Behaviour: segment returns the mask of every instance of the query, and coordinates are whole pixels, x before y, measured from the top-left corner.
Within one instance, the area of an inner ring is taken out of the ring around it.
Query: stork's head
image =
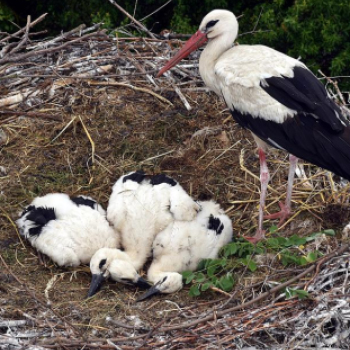
[[[205,16],[202,21],[199,27],[199,32],[205,34],[208,40],[213,39],[227,32],[231,33],[232,41],[237,37],[238,31],[238,23],[236,17],[231,11],[218,9],[212,11]]]
[[[150,286],[136,271],[128,255],[118,249],[106,248],[102,248],[95,253],[90,262],[90,268],[92,275],[91,285],[88,293],[88,297],[93,296],[100,288],[104,280],[109,277],[114,280],[126,284],[132,284],[142,288],[145,288]]]
[[[236,17],[232,12],[225,10],[218,9],[212,11],[205,16],[202,21],[197,32],[190,38],[176,55],[161,69],[157,75],[159,77],[168,70],[173,67],[192,52],[204,45],[209,40],[213,40],[221,37],[224,43],[223,48],[229,47],[233,43],[237,36],[238,32],[238,23]]]
[[[178,273],[174,272],[170,272],[166,273],[163,273],[159,274],[159,278],[157,282],[146,292],[136,301],[141,301],[150,297],[153,295],[160,293],[173,293],[179,290],[183,287],[182,279],[182,275]]]

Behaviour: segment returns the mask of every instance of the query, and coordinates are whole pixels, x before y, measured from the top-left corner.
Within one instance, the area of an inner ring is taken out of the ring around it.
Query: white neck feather
[[[225,32],[220,35],[208,41],[207,45],[203,51],[200,57],[199,62],[199,71],[202,78],[205,84],[211,89],[218,94],[220,94],[220,90],[218,86],[216,86],[215,69],[215,65],[217,61],[223,53],[232,48],[233,42],[236,36],[236,32]]]

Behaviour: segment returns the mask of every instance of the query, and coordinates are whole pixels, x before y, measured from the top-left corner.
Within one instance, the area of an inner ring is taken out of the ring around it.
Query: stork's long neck
[[[216,80],[214,67],[216,63],[223,53],[232,48],[233,42],[236,36],[229,32],[227,32],[208,41],[207,45],[203,51],[200,57],[199,62],[199,71],[202,78],[205,83],[209,88],[215,92],[220,95],[220,89],[218,85]]]

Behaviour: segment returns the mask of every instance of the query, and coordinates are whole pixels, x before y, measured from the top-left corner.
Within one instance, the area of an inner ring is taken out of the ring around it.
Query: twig
[[[14,38],[20,34],[26,31],[27,30],[27,26],[12,34],[11,34],[4,38],[0,40],[0,43],[3,42],[7,41],[9,39]],[[38,23],[40,22],[46,17],[47,13],[45,13],[37,18],[37,19],[30,23],[29,27],[33,27],[34,26]]]
[[[327,81],[333,85],[342,104],[340,107],[349,117],[350,115],[350,109],[346,107],[346,103],[342,94],[340,90],[337,82],[328,77],[320,70],[317,71],[327,80]]]
[[[39,49],[45,47],[47,48],[49,46],[56,43],[58,41],[62,41],[72,35],[79,32],[82,33],[83,33],[89,30],[83,31],[86,27],[86,25],[84,24],[82,24],[77,27],[65,33],[63,33],[57,37],[51,40],[42,42],[32,46],[28,47],[28,49]],[[92,27],[88,28],[89,29]]]
[[[100,32],[87,34],[83,36],[65,43],[59,46],[47,49],[37,50],[39,51],[33,51],[26,53],[15,55],[11,57],[5,57],[1,59],[0,60],[0,64],[4,64],[5,63],[21,61],[33,56],[46,54],[46,53],[58,51],[63,49],[73,44],[74,43],[79,42],[88,38],[90,38],[96,35],[104,34],[106,30],[101,30]]]
[[[89,132],[82,119],[80,115],[79,114],[79,119],[88,138],[91,145],[91,161],[93,165],[95,162],[95,144],[91,137]]]
[[[123,8],[113,0],[109,0],[110,3],[115,6],[124,14],[130,19],[143,31],[148,34],[151,38],[156,39],[157,39],[155,35],[148,30],[143,24],[138,21],[132,16]]]
[[[6,111],[0,111],[0,116],[3,115],[7,115],[22,116],[32,118],[36,118],[47,119],[56,121],[61,122],[63,121],[62,117],[59,117],[51,114],[36,112],[24,112]],[[1,121],[0,124],[2,124]]]
[[[172,84],[172,86],[179,97],[180,99],[183,103],[188,111],[192,110],[191,109],[191,107],[184,95],[182,93],[179,87],[174,84]]]
[[[130,88],[136,91],[139,91],[147,93],[172,106],[174,105],[170,102],[170,101],[163,97],[157,94],[151,90],[145,88],[137,87],[134,86],[130,84],[125,83],[109,82],[104,82],[92,81],[88,81],[89,86],[90,85],[110,86],[114,86],[125,87]]]
[[[25,32],[23,37],[22,39],[15,48],[8,52],[10,53],[7,54],[12,54],[19,51],[27,42],[29,39],[29,32],[31,21],[31,17],[29,14],[27,17],[27,23],[25,28]]]

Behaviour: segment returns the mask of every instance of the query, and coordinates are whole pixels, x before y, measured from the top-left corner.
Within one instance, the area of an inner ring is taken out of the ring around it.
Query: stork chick
[[[151,248],[154,237],[174,220],[182,220],[187,221],[192,220],[196,217],[199,206],[184,190],[175,180],[163,174],[149,176],[141,172],[133,172],[123,176],[114,184],[107,210],[107,218],[121,234],[121,244],[129,256],[136,270],[140,269],[151,254]]]
[[[22,213],[20,217],[16,222],[19,228],[20,234],[26,238],[37,251],[46,255],[51,258],[54,262],[60,266],[75,266],[88,263],[95,252],[102,247],[109,247],[114,248],[119,247],[120,236],[109,224],[105,216],[103,208],[95,201],[91,197],[81,196],[71,199],[68,195],[61,193],[54,193],[44,196],[35,198],[32,202]]]
[[[92,256],[90,263],[90,268],[92,275],[91,285],[88,293],[88,297],[92,296],[97,292],[104,281],[109,277],[113,280],[122,283],[135,285],[141,288],[147,288],[151,285],[139,275],[134,267],[128,254],[118,249],[105,248],[101,248]]]
[[[231,221],[218,204],[212,201],[199,202],[201,209],[194,220],[189,222],[181,221],[175,221],[170,223],[168,227],[157,235],[153,243],[153,261],[148,271],[148,280],[154,283],[154,286],[138,299],[138,301],[143,300],[157,293],[172,293],[181,289],[183,285],[181,272],[188,270],[194,271],[202,259],[212,258],[216,258],[221,247],[231,241],[233,232]]]

